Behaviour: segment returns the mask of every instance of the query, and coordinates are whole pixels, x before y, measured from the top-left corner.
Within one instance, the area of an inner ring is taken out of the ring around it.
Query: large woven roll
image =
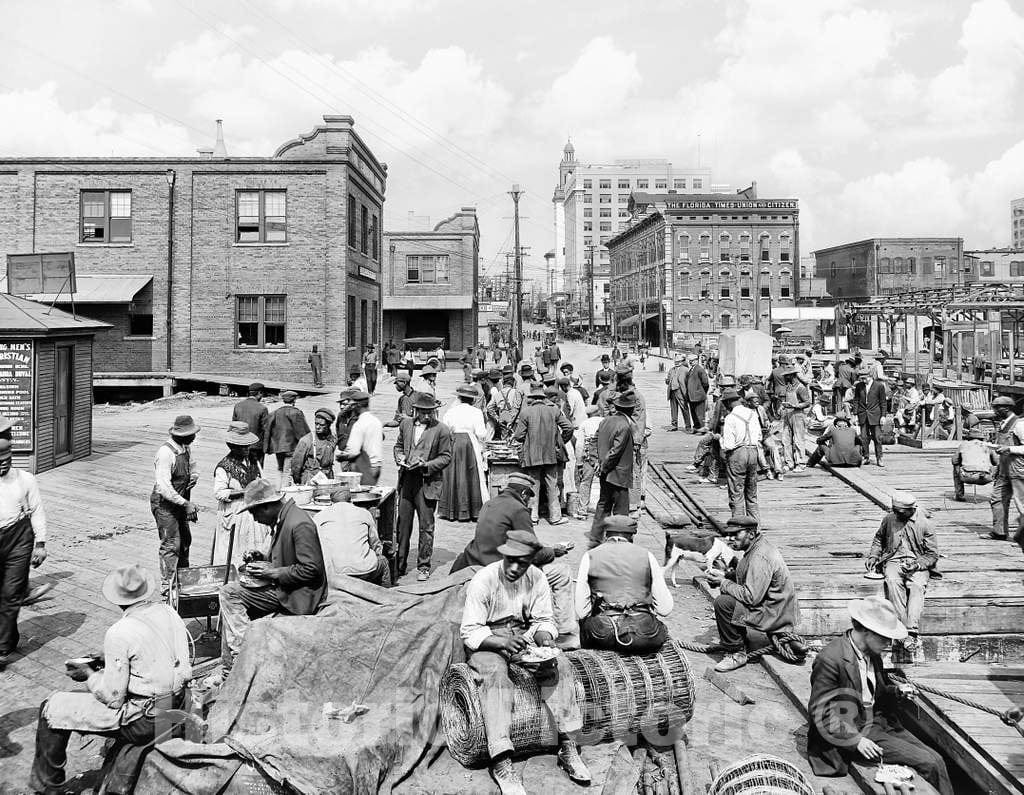
[[[759,754],[748,757],[724,770],[716,777],[709,790],[707,795],[814,795],[814,790],[803,773],[796,767],[786,760],[768,755]]]
[[[584,650],[565,653],[573,671],[576,696],[584,721],[581,741],[588,744],[640,734],[662,733],[685,724],[693,715],[695,689],[689,664],[680,647],[670,640],[658,654],[625,656],[611,652]],[[466,767],[483,763],[489,759],[477,684],[472,671],[465,663],[451,666],[442,678],[440,688],[441,721],[451,755]],[[510,739],[518,753],[539,752],[557,746],[557,730],[547,709],[542,705],[537,684],[531,673],[511,664],[508,672],[514,688]]]

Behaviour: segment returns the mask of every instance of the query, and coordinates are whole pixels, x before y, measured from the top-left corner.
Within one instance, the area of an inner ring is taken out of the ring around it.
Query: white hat
[[[899,619],[894,606],[886,598],[879,596],[871,596],[863,599],[856,599],[848,601],[847,606],[851,618],[869,630],[881,636],[895,640],[901,640],[907,637],[909,631]]]

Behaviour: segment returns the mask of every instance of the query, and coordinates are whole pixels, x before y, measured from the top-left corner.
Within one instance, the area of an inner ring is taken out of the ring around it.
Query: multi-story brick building
[[[426,231],[386,231],[383,238],[387,260],[384,279],[383,318],[383,339],[399,345],[404,337],[443,336],[446,349],[457,351],[476,344],[478,331],[479,227],[475,207],[462,207],[460,211]]]
[[[734,194],[718,193],[695,195],[635,192],[629,200],[630,226],[608,242],[611,259],[611,310],[618,333],[631,338],[638,336],[657,346],[663,336],[666,344],[678,344],[687,339],[713,343],[722,329],[741,327],[768,329],[773,307],[795,306],[799,288],[799,205],[797,199],[757,199],[756,183]]]
[[[858,301],[874,296],[934,288],[953,286],[971,281],[973,276],[965,268],[963,238],[873,238],[814,251],[817,275],[826,278],[827,292],[838,301]]]
[[[228,157],[223,145],[192,158],[0,158],[0,207],[10,221],[0,229],[0,254],[74,251],[79,280],[76,308],[86,316],[111,323],[115,328],[96,336],[96,371],[232,374],[283,380],[309,379],[307,356],[314,343],[323,351],[327,379],[341,381],[347,365],[357,362],[364,344],[379,341],[381,294],[381,223],[387,170],[356,132],[350,116],[324,116],[324,123],[279,147],[271,157]]]
[[[1024,282],[1024,250],[1007,249],[968,250],[964,252],[965,263],[964,268],[970,276],[967,281],[983,283],[989,282],[1002,283]]]
[[[1010,244],[1012,249],[1019,250],[1024,250],[1024,198],[1019,198],[1011,201],[1010,210],[1011,237]]]
[[[592,304],[587,293],[593,293],[594,326],[605,326],[604,301],[609,294],[609,258],[608,241],[629,224],[628,202],[631,192],[674,192],[684,194],[701,194],[712,190],[710,168],[677,169],[666,159],[621,159],[609,164],[589,164],[576,161],[574,145],[570,142],[565,145],[559,168],[559,182],[552,197],[555,244],[554,271],[561,280],[551,292],[564,291],[569,295],[568,313],[584,325],[589,324]]]

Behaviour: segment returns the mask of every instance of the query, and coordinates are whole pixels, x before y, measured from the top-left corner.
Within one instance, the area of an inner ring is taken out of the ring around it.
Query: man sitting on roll
[[[581,640],[584,647],[614,651],[624,654],[646,654],[658,652],[669,635],[663,620],[673,609],[673,598],[667,587],[659,565],[651,553],[632,543],[637,530],[637,521],[628,516],[611,514],[604,521],[604,542],[582,556],[576,582],[576,608],[580,621]]]
[[[852,628],[844,635],[831,641],[816,657],[811,670],[811,694],[809,704],[808,758],[813,772],[820,776],[845,776],[850,762],[900,764],[914,769],[943,795],[952,795],[953,789],[942,757],[903,727],[896,713],[897,697],[912,697],[917,694],[911,687],[895,685],[883,668],[881,658],[893,641],[907,638],[907,629],[899,619],[892,604],[879,595],[847,602]]]
[[[468,665],[474,672],[478,686],[492,774],[503,795],[526,795],[521,775],[512,765],[513,744],[511,740],[513,692],[514,688],[508,674],[509,660],[518,660],[531,647],[553,647],[557,632],[553,615],[550,588],[543,573],[531,564],[541,545],[533,533],[525,530],[512,530],[498,550],[503,560],[489,564],[476,573],[467,587],[460,634],[468,652]],[[537,673],[540,695],[553,719],[559,734],[558,764],[574,782],[589,786],[591,776],[581,758],[575,737],[582,728],[582,715],[576,700],[571,665],[562,653],[554,657],[555,665]]]

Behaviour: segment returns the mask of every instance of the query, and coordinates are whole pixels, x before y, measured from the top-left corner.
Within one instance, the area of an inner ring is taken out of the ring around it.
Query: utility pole
[[[523,355],[522,300],[522,253],[520,245],[519,210],[519,200],[523,192],[517,182],[510,191],[514,204],[514,246],[515,268],[515,294],[513,314],[513,332],[515,336],[516,343],[521,355]]]
[[[588,294],[588,332],[593,334],[594,328],[594,251],[595,247],[592,243],[589,247],[589,255],[587,276]]]

